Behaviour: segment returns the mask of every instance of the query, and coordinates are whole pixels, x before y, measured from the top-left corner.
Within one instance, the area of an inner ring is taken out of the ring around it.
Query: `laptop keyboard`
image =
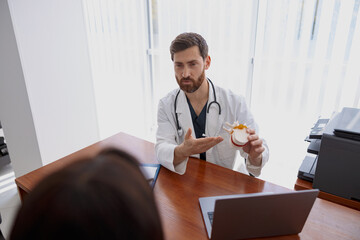
[[[213,216],[214,212],[209,212],[207,213],[210,221],[211,225],[213,224]]]

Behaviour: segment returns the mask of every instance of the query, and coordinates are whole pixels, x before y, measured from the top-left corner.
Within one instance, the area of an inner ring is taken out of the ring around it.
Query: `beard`
[[[205,79],[205,69],[203,69],[202,73],[197,79],[197,80],[194,79],[189,77],[187,78],[182,78],[180,79],[176,76],[177,81],[179,85],[180,89],[187,93],[192,93],[199,89],[199,88]],[[182,82],[186,80],[192,82],[192,84],[185,84]]]

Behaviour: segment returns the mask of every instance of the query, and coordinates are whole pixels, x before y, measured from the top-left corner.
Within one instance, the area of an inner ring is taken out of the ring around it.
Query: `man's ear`
[[[211,63],[211,57],[208,55],[205,59],[205,70],[206,70],[210,67]]]

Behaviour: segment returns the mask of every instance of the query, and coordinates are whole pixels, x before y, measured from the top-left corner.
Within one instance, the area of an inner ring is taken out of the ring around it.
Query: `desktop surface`
[[[161,167],[154,189],[154,193],[160,214],[166,239],[208,239],[205,227],[203,222],[198,200],[201,197],[232,194],[263,192],[272,192],[277,193],[293,191],[292,190],[237,172],[194,158],[189,158],[186,174],[182,175],[172,172],[165,168]],[[262,239],[330,239],[357,239],[360,235],[360,211],[346,207],[321,199],[317,199],[301,233],[297,235],[292,235]],[[105,147],[118,147],[132,154],[142,163],[157,163],[154,150],[154,144],[123,133],[119,133],[109,138],[99,142],[52,163],[27,174],[16,179],[19,192],[23,197],[45,176],[82,156],[92,156]]]

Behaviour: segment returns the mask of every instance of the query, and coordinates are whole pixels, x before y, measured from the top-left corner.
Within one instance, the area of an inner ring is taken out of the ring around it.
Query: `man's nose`
[[[185,66],[182,73],[182,77],[185,78],[189,77],[190,75],[190,69],[186,67]]]

